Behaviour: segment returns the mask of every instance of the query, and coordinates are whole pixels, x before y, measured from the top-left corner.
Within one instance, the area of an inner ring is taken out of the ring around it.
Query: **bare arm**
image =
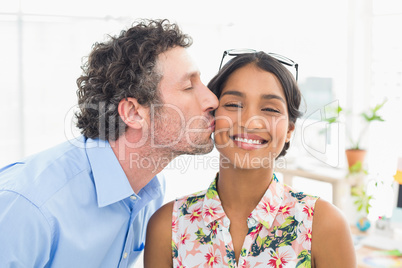
[[[148,224],[147,231],[145,247],[144,252],[144,268],[169,268],[173,267],[172,256],[172,248],[171,244],[172,238],[172,220],[173,202],[170,202],[161,207],[151,218]]]
[[[312,267],[317,268],[336,268],[340,267],[345,268],[356,268],[356,257],[349,226],[343,214],[334,206],[326,201],[319,199],[316,203],[314,214],[312,233]]]

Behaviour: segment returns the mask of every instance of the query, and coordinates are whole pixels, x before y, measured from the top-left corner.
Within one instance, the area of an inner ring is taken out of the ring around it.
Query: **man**
[[[164,193],[164,180],[158,173],[174,158],[183,154],[200,154],[210,152],[214,146],[210,137],[215,125],[211,112],[218,106],[218,100],[200,80],[200,74],[185,48],[191,45],[191,39],[180,31],[178,26],[167,21],[138,21],[133,27],[104,43],[96,43],[83,68],[84,74],[77,80],[80,111],[77,115],[77,124],[83,136],[0,169],[0,267],[126,267],[134,263],[144,246],[146,226],[149,218],[162,204]]]

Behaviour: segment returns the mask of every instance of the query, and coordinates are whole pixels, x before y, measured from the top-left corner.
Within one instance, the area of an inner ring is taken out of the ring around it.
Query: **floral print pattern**
[[[315,203],[318,197],[307,195],[301,192],[294,192],[292,188],[280,183],[274,174],[270,185],[260,202],[249,216],[247,222],[249,230],[240,253],[239,263],[236,263],[232,240],[229,230],[230,222],[223,209],[216,188],[217,177],[207,190],[178,199],[174,203],[172,219],[172,253],[174,267],[194,267],[205,268],[228,267],[239,268],[262,267],[282,268],[297,267],[311,267],[311,237]]]

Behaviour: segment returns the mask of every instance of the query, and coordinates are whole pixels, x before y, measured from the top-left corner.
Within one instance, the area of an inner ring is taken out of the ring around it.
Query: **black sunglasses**
[[[221,62],[219,68],[220,71],[222,66],[222,65],[226,56],[238,56],[244,54],[253,54],[259,52],[253,49],[231,49],[229,50],[224,51]],[[278,54],[274,53],[265,53],[279,61],[281,63],[287,66],[294,67],[296,71],[295,76],[296,82],[298,79],[298,64],[296,63],[292,60],[288,58]]]

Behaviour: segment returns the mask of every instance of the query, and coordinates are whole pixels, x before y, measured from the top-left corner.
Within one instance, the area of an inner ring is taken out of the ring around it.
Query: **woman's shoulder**
[[[341,211],[335,206],[327,201],[322,199],[318,199],[315,205],[313,227],[314,230],[317,235],[321,233],[323,234],[326,233],[325,237],[330,233],[345,231],[345,232],[349,232],[349,226],[345,217]]]
[[[318,199],[315,204],[314,217],[314,222],[315,222],[314,226],[316,231],[328,232],[331,231],[341,231],[345,229],[349,230],[349,226],[347,222],[346,218],[342,212],[334,205],[327,201],[322,199]]]
[[[163,267],[172,267],[171,258],[171,235],[172,229],[171,225],[172,219],[173,202],[169,202],[156,211],[151,217],[148,223],[147,229],[144,258],[145,267],[162,267],[160,263],[167,264]],[[155,258],[156,255],[159,258]]]
[[[167,232],[170,233],[171,229],[171,222],[174,205],[175,200],[165,204],[156,211],[151,217],[148,223],[148,229],[152,229],[154,231],[158,230],[159,232],[163,233]]]
[[[317,267],[355,267],[355,257],[353,244],[349,225],[343,213],[336,207],[330,203],[322,199],[318,199],[315,205],[312,238],[312,256],[316,265],[321,264]]]

